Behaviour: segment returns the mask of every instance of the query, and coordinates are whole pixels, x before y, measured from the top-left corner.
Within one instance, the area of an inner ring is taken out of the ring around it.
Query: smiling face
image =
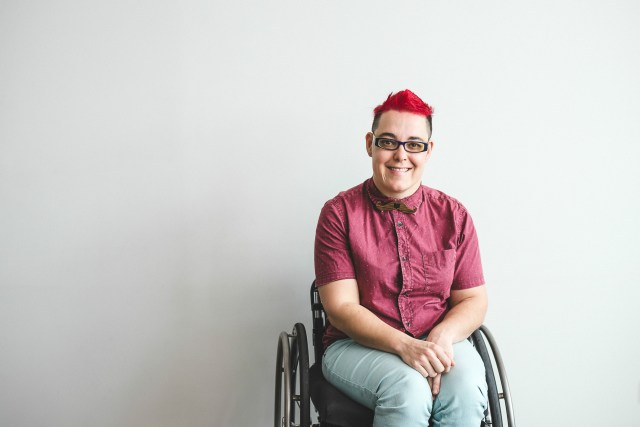
[[[417,153],[407,153],[402,145],[393,151],[383,149],[373,145],[373,135],[370,131],[366,136],[366,146],[368,154],[372,157],[373,179],[376,186],[385,196],[400,199],[410,196],[420,187],[424,166],[433,149],[433,142],[430,142],[428,151]],[[425,117],[413,113],[390,110],[381,114],[378,126],[375,131],[376,137],[386,137],[401,141],[415,141],[428,142],[430,131]]]

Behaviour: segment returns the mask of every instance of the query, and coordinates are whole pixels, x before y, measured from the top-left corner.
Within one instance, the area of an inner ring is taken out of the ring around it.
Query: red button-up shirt
[[[360,296],[360,303],[389,325],[415,337],[425,336],[445,315],[450,291],[470,288],[484,284],[477,235],[471,218],[466,209],[456,199],[423,185],[412,195],[401,200],[406,206],[418,209],[413,215],[395,210],[381,212],[374,207],[376,201],[386,203],[392,200],[379,192],[371,178],[364,183],[344,192],[327,202],[322,209],[316,230],[315,251],[316,286],[320,286],[341,279],[356,279]],[[330,324],[324,336],[325,347],[346,335]]]

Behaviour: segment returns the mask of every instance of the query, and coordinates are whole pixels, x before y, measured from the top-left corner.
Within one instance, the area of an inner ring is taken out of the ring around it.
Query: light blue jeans
[[[467,339],[453,345],[455,365],[448,373],[442,375],[440,392],[434,401],[427,380],[418,372],[404,363],[397,355],[365,347],[350,339],[344,339],[335,342],[328,347],[323,358],[322,368],[325,378],[332,384],[354,400],[365,406],[374,410],[374,427],[428,427],[430,416],[434,427],[454,426],[459,427],[479,427],[487,404],[487,389],[484,366],[480,356]]]

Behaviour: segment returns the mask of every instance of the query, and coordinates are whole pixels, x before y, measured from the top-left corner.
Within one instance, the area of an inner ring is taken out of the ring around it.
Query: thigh
[[[405,364],[397,355],[363,346],[350,339],[345,339],[333,343],[326,351],[322,362],[323,373],[328,381],[347,395],[361,404],[374,410],[385,392],[387,395],[398,393],[397,387],[402,387],[410,389],[426,396],[430,396],[427,380],[414,369]]]
[[[480,356],[473,346],[467,339],[459,343],[454,344],[454,358],[456,365],[447,373],[442,376],[440,392],[434,402],[433,413],[434,421],[443,421],[449,416],[445,413],[451,411],[451,417],[461,417],[463,421],[456,421],[451,424],[461,426],[470,419],[474,420],[470,425],[474,425],[476,418],[478,421],[477,426],[487,403],[487,389],[484,365]]]
[[[442,376],[441,388],[446,390],[450,389],[454,390],[461,387],[465,384],[470,384],[482,390],[485,396],[486,392],[485,367],[480,356],[469,340],[465,340],[453,345],[455,365],[448,373]]]

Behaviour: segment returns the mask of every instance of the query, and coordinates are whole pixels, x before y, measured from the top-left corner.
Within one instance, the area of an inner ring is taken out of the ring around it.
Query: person
[[[487,299],[476,232],[470,215],[461,203],[440,191],[422,185],[423,170],[434,149],[432,134],[432,108],[411,91],[405,90],[391,95],[375,109],[372,127],[365,137],[367,154],[372,160],[373,175],[363,183],[339,194],[324,205],[318,221],[314,252],[316,283],[329,322],[323,340],[325,351],[322,361],[322,371],[328,381],[354,400],[374,410],[374,426],[428,426],[430,418],[434,426],[478,427],[487,404],[487,389],[483,362],[467,338],[482,324],[487,308]]]

